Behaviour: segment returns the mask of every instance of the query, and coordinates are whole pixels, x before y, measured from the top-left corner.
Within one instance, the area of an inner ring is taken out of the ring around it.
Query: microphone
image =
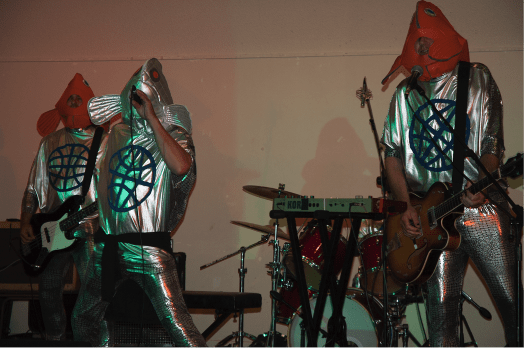
[[[462,291],[462,296],[467,300],[475,307],[478,309],[480,315],[484,318],[488,320],[492,320],[492,316],[490,312],[486,308],[482,307],[479,306],[466,292]]]
[[[418,65],[416,65],[412,68],[411,73],[412,73],[408,80],[405,95],[406,99],[407,98],[411,91],[416,88],[417,81],[420,76],[424,74],[422,67]]]
[[[364,78],[363,82],[362,93],[360,98],[361,100],[361,107],[364,107],[366,99],[367,87],[366,78]]]
[[[138,104],[142,105],[143,101],[142,100],[138,95],[136,91],[137,90],[134,84],[132,87],[131,94],[131,96],[132,100],[136,101]]]

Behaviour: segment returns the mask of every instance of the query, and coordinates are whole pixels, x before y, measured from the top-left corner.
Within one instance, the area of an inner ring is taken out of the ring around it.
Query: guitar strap
[[[103,127],[97,127],[95,132],[89,152],[88,159],[86,167],[82,184],[82,195],[84,198],[87,194],[90,186],[92,176],[94,169],[97,156],[100,145],[103,132]]]
[[[463,144],[465,143],[466,123],[468,115],[467,114],[467,106],[469,86],[470,62],[459,61],[459,65],[457,83],[456,106],[455,111],[455,133],[453,157],[453,164],[452,183],[453,193],[455,194],[459,193],[462,189],[464,167],[465,151]]]

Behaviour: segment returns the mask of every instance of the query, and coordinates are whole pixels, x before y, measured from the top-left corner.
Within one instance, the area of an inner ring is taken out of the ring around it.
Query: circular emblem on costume
[[[415,115],[419,116],[412,119],[409,131],[409,144],[416,160],[427,170],[435,172],[440,172],[450,170],[452,165],[440,151],[435,146],[430,138],[432,138],[442,149],[448,157],[453,158],[453,150],[454,138],[449,129],[434,112],[429,104],[425,103],[416,110]],[[450,125],[454,126],[455,108],[456,104],[455,101],[443,99],[435,99],[431,101],[438,106],[441,105],[440,112],[446,119]],[[465,141],[467,144],[470,134],[470,121],[468,116],[466,123],[466,128]],[[427,130],[424,129],[417,118],[420,118]],[[430,117],[424,117],[427,113]]]
[[[434,17],[436,17],[436,16],[435,12],[431,9],[429,8],[425,8],[424,11],[427,15]]]
[[[109,167],[110,181],[108,185],[108,202],[110,207],[117,212],[126,212],[134,209],[144,202],[151,193],[155,182],[156,172],[156,165],[153,156],[148,150],[143,147],[134,145],[130,145],[125,147],[113,154],[110,160]]]
[[[48,162],[49,183],[58,192],[64,192],[71,191],[77,188],[81,187],[88,158],[89,148],[81,144],[68,144],[57,148],[49,155]]]

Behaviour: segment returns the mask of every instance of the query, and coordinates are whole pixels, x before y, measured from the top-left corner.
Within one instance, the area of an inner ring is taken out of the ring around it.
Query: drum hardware
[[[274,225],[273,253],[273,266],[274,264],[272,275],[272,291],[276,292],[279,285],[279,280],[281,283],[281,271],[282,267],[280,257],[280,249],[278,237],[279,226],[278,219],[276,219]],[[271,318],[270,329],[268,333],[268,346],[274,347],[275,345],[277,333],[276,329],[277,317],[277,307],[276,300],[272,298]],[[294,195],[284,191],[285,185],[280,183],[277,191],[270,191],[277,195],[273,198],[277,198],[284,194]]]
[[[389,330],[387,334],[389,338],[388,345],[397,346],[399,339],[402,339],[402,347],[408,347],[409,339],[417,346],[429,346],[429,340],[427,339],[424,325],[418,304],[423,301],[423,297],[419,296],[420,292],[420,288],[416,286],[406,286],[405,292],[400,296],[391,296],[388,305],[388,328]],[[415,319],[415,315],[417,319],[423,344],[421,344],[414,334],[420,332],[409,330],[417,326],[411,326],[411,319]],[[416,310],[415,314],[410,306],[415,306]]]
[[[272,228],[269,226],[263,226],[232,221],[232,223],[247,227],[262,232],[269,232],[269,229],[274,235],[273,241],[269,242],[273,244],[273,261],[267,265],[271,270],[271,291],[276,292],[278,288],[286,283],[286,268],[282,266],[280,258],[281,249],[278,238],[289,240],[289,235],[282,231],[279,227],[277,218]],[[257,186],[244,186],[243,190],[256,196],[271,200],[278,198],[285,197],[295,198],[301,196],[292,192],[284,191],[285,185],[280,183],[277,189],[269,187]],[[273,297],[271,300],[271,320],[269,332],[258,336],[257,341],[261,339],[265,339],[265,347],[276,347],[277,342],[281,342],[283,335],[276,331],[277,315],[277,302]],[[288,249],[290,244],[286,243],[283,246]],[[260,342],[252,343],[259,344]]]
[[[274,227],[270,225],[266,225],[264,226],[246,222],[238,221],[230,221],[232,224],[251,229],[255,231],[256,231],[267,234],[272,234],[274,231]],[[279,238],[289,240],[289,235],[282,230],[283,229],[278,228],[277,234]]]
[[[261,237],[261,240],[246,247],[242,247],[237,251],[212,262],[208,264],[201,266],[199,270],[202,270],[224,260],[241,253],[240,262],[240,268],[238,269],[239,275],[239,292],[244,293],[244,288],[245,274],[247,273],[247,269],[244,267],[245,255],[246,251],[254,247],[259,245],[264,244],[269,240],[270,236],[269,234]],[[242,308],[239,312],[239,331],[235,332],[228,336],[217,344],[217,346],[222,346],[234,338],[235,340],[235,344],[240,347],[243,347],[243,339],[245,336],[253,340],[257,337],[250,334],[244,332],[244,311]]]

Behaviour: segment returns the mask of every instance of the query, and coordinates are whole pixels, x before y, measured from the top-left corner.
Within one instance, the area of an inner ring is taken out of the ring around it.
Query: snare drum
[[[363,290],[351,288],[347,290],[342,312],[345,319],[348,345],[362,347],[375,347],[382,346],[382,334],[384,327],[382,304],[378,299],[370,295],[365,295]],[[288,346],[292,347],[307,346],[307,335],[301,328],[302,319],[295,312],[288,329]],[[321,329],[327,331],[327,324],[333,312],[332,301],[328,294],[321,321]],[[319,332],[317,343],[317,347],[324,347],[327,339]],[[310,301],[310,306],[313,312],[316,305],[317,296],[315,295]],[[302,346],[302,335],[304,335],[304,340],[305,344]]]
[[[383,296],[383,273],[381,268],[382,264],[382,247],[383,235],[381,234],[372,233],[367,235],[359,241],[359,251],[361,255],[362,264],[362,268],[360,269],[353,282],[353,286],[359,287],[367,290],[367,291],[379,296]],[[390,270],[388,268],[387,277],[387,286],[388,294],[397,294],[404,290],[404,285],[393,278],[390,274]]]
[[[319,290],[323,266],[324,268],[324,259],[323,248],[320,236],[320,231],[318,226],[308,227],[299,238],[299,242],[307,285],[309,290]],[[334,262],[334,269],[335,275],[341,271],[346,248],[346,239],[340,235]],[[291,274],[296,278],[297,274],[294,265],[292,252],[290,249],[283,258],[283,262]],[[331,237],[331,233],[328,226],[328,236]]]

